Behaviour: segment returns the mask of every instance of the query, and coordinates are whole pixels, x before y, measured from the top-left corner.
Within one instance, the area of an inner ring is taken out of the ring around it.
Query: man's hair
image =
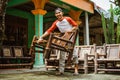
[[[57,11],[63,12],[61,8],[56,8],[55,10],[55,14]]]

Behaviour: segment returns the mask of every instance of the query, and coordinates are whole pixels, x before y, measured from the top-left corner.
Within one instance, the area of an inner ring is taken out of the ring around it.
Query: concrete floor
[[[65,74],[62,76],[57,76],[54,74],[58,71],[53,70],[45,71],[45,69],[43,68],[39,69],[30,69],[32,70],[28,69],[23,69],[19,70],[21,69],[13,70],[0,70],[0,80],[120,80],[120,75],[118,72],[117,74],[113,73],[109,74],[111,73],[107,74],[103,73],[95,74],[94,73],[86,74],[81,73],[77,76],[73,76],[73,71],[69,72],[71,71],[65,71]]]

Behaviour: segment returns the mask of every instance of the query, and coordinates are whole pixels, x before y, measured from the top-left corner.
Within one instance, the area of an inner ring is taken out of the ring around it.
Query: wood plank
[[[2,67],[5,66],[3,67],[8,66],[28,66],[33,65],[33,62],[29,63],[25,63],[19,64],[0,64],[0,67]]]
[[[101,62],[108,61],[112,61],[112,62],[116,61],[120,61],[120,59],[98,59],[96,60],[100,62],[101,60]]]
[[[120,69],[96,69],[99,71],[120,71]]]
[[[60,0],[63,2],[76,7],[85,11],[92,13],[94,13],[94,10],[93,3],[88,0]]]

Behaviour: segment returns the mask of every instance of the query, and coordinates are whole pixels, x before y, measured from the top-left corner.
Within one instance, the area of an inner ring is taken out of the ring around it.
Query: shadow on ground
[[[52,70],[49,71],[41,71],[29,72],[19,73],[5,74],[0,74],[0,80],[120,80],[120,75],[118,72],[117,74],[113,73],[105,74],[106,73],[93,74],[95,73],[85,74],[81,73],[77,76],[73,76],[73,72],[67,72],[69,71],[65,72],[65,74],[61,76],[57,76],[54,74],[58,71]]]

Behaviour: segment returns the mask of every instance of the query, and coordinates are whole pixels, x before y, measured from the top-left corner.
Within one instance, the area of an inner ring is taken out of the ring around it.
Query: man
[[[53,22],[52,26],[41,36],[37,42],[39,43],[39,42],[43,40],[44,37],[48,36],[51,32],[57,28],[58,28],[61,33],[70,32],[78,27],[76,22],[74,21],[69,17],[65,17],[64,18],[63,13],[61,8],[57,8],[55,11],[55,15],[57,18],[57,20]],[[67,54],[63,51],[60,52],[59,67],[59,73],[56,74],[58,75],[62,75],[64,73],[65,61],[65,54]],[[73,52],[73,60],[75,60],[75,70],[74,75],[78,75],[78,58],[77,54],[74,54]]]

